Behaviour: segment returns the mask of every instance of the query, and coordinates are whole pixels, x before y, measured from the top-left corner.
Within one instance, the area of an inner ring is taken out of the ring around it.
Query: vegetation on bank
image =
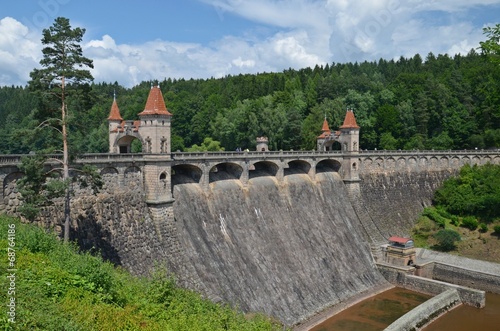
[[[481,258],[481,252],[480,243],[487,244],[488,256],[482,256],[483,259],[489,257],[500,262],[500,165],[487,164],[480,166],[475,166],[466,165],[462,167],[458,175],[445,180],[440,188],[435,192],[433,206],[425,208],[413,230],[413,236],[417,245],[445,251],[457,251],[467,254],[467,250],[475,250],[480,252],[469,252],[473,254],[477,254],[476,258]]]
[[[23,224],[16,219],[0,215],[0,248],[3,255],[1,259],[0,300],[4,307],[11,297],[15,297],[15,323],[9,322],[4,308],[0,320],[0,329],[5,330],[139,330],[208,330],[282,330],[282,326],[269,318],[259,314],[246,315],[225,305],[216,304],[204,299],[197,293],[177,287],[173,278],[160,268],[149,278],[134,277],[91,254],[79,252],[76,245],[64,245],[53,235],[35,226]],[[8,289],[12,284],[10,279],[6,277],[14,266],[8,264],[8,247],[11,242],[15,243],[14,271],[15,275],[15,294],[10,293]],[[8,230],[15,227],[15,235],[8,238]]]

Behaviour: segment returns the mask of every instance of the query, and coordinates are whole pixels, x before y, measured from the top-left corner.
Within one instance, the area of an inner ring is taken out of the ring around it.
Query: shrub
[[[456,248],[455,243],[461,239],[459,233],[453,230],[449,229],[443,229],[439,231],[435,234],[435,237],[438,242],[437,247],[437,248],[443,251],[450,251]]]
[[[421,215],[426,216],[432,220],[441,227],[444,228],[446,223],[446,218],[442,216],[441,215],[435,208],[430,207],[426,207]]]
[[[479,225],[479,222],[473,217],[469,216],[463,218],[462,223],[461,225],[466,228],[470,229],[472,231],[476,230]]]
[[[495,227],[494,225],[494,234],[495,234],[500,236],[500,225],[496,225]]]
[[[481,223],[480,226],[480,231],[484,233],[488,231],[488,228],[487,224],[483,223]]]

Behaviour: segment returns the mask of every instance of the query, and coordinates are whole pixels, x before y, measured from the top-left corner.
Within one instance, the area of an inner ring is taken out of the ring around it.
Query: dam
[[[170,147],[170,117],[157,88],[153,88],[139,121],[123,121],[115,103],[110,114],[110,153],[80,155],[73,166],[94,165],[102,177],[105,186],[98,192],[74,184],[71,205],[71,223],[70,236],[84,249],[97,248],[105,258],[137,275],[146,275],[159,264],[177,277],[178,284],[198,291],[213,301],[228,303],[247,312],[261,312],[279,319],[286,325],[294,325],[331,306],[341,305],[352,299],[392,285],[385,278],[376,262],[376,247],[390,237],[407,235],[416,216],[431,203],[434,190],[447,178],[457,172],[462,165],[500,164],[499,150],[449,151],[363,151],[358,146],[359,130],[352,111],[346,112],[346,119],[339,131],[332,132],[324,124],[317,151],[272,151],[189,153],[171,152]],[[1,155],[0,160],[0,181],[2,185],[0,212],[18,216],[22,199],[16,189],[16,181],[23,176],[19,169],[20,155]],[[62,201],[56,201],[54,206],[46,207],[34,222],[61,233],[63,224]],[[132,139],[140,139],[143,144],[143,153],[129,153]],[[333,142],[340,144],[341,150],[331,150]],[[56,166],[48,161],[47,170]]]
[[[376,268],[370,254],[369,244],[363,237],[359,223],[355,221],[355,213],[349,202],[346,190],[338,174],[325,173],[314,184],[307,175],[290,175],[280,184],[270,177],[260,177],[251,179],[246,189],[236,180],[222,180],[211,184],[209,191],[203,191],[195,184],[181,184],[174,187],[176,221],[179,225],[180,239],[200,281],[204,286],[204,292],[218,297],[225,302],[232,302],[246,311],[264,311],[291,326],[314,312],[343,301],[352,296],[386,282]]]

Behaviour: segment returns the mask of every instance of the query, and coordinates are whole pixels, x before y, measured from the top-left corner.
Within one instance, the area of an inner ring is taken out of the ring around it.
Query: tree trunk
[[[68,146],[67,139],[66,116],[65,93],[64,77],[62,77],[62,85],[61,83],[62,90],[61,97],[62,101],[62,105],[61,109],[62,113],[62,125],[63,147],[63,180],[66,184],[64,204],[64,243],[69,243],[70,227],[70,193],[69,170],[69,163]]]

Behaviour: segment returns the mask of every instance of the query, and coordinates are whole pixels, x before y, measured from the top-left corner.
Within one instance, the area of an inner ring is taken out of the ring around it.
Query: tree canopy
[[[336,63],[297,70],[289,69],[282,72],[238,75],[206,79],[165,79],[159,82],[168,108],[172,115],[172,150],[184,151],[195,145],[202,146],[206,137],[220,142],[220,148],[234,151],[237,147],[254,149],[256,136],[268,136],[270,150],[309,150],[315,147],[315,139],[320,133],[325,115],[332,130],[340,126],[347,108],[353,109],[360,128],[360,148],[365,149],[479,149],[500,147],[500,66],[489,59],[495,53],[495,41],[498,35],[498,25],[484,32],[489,39],[482,44],[483,52],[477,52],[473,49],[466,55],[429,54],[425,57],[417,54],[412,57],[359,63]],[[126,88],[116,82],[84,85],[67,100],[73,110],[69,116],[78,113],[78,121],[69,122],[71,134],[68,138],[71,147],[80,152],[107,152],[108,145],[107,118],[115,92],[123,118],[133,120],[144,108],[151,82],[143,82],[131,88]],[[27,139],[23,131],[32,121],[43,117],[42,95],[30,95],[25,87],[0,87],[0,115],[7,120],[0,124],[0,153],[26,153],[43,145],[54,145],[57,140],[49,132]]]

